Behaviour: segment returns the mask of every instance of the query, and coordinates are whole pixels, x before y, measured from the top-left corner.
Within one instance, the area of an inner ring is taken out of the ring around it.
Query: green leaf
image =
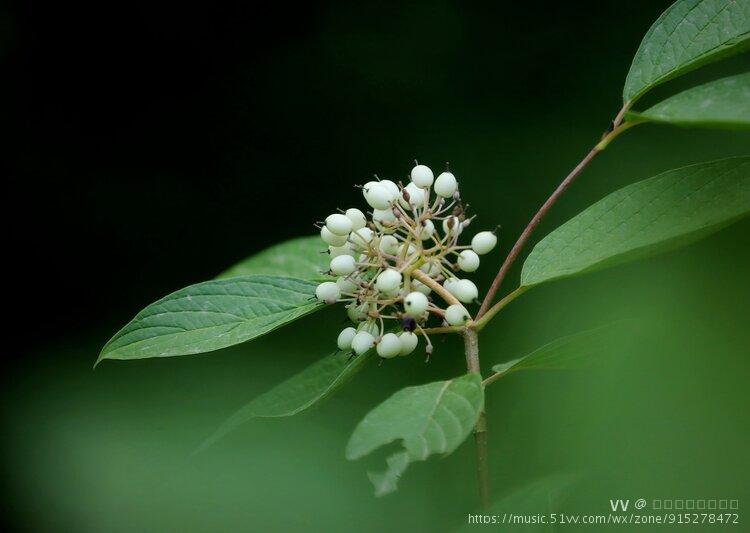
[[[523,357],[492,366],[492,368],[498,378],[520,370],[539,369],[553,369],[562,370],[582,367],[589,363],[592,357],[606,354],[607,348],[612,345],[613,336],[622,330],[622,323],[607,325],[562,337],[540,347]]]
[[[743,129],[750,128],[750,73],[744,73],[710,82],[690,89],[669,98],[642,112],[629,112],[626,119],[633,121],[646,121],[689,126],[697,126],[733,129]]]
[[[348,353],[338,352],[320,360],[248,403],[223,423],[211,437],[199,448],[204,449],[244,423],[257,418],[276,418],[293,416],[318,404],[335,392],[341,386],[354,377],[371,357],[367,354],[353,357]]]
[[[292,239],[272,246],[236,264],[220,274],[216,279],[224,279],[234,277],[252,275],[268,275],[285,276],[308,280],[317,280],[328,279],[322,272],[329,269],[330,256],[326,253],[320,253],[328,249],[319,236],[311,236]]]
[[[251,340],[318,309],[324,305],[313,299],[316,283],[291,278],[267,276],[249,276],[222,280],[214,280],[196,284],[177,291],[146,307],[103,347],[97,363],[103,359],[120,359],[124,360],[194,354],[216,350]]]
[[[750,3],[746,0],[678,0],[661,15],[647,32],[634,57],[623,91],[623,100],[633,102],[653,87],[701,66],[747,49],[750,44]]]
[[[384,473],[370,473],[377,497],[396,490],[399,478],[411,462],[424,460],[434,453],[449,454],[457,448],[471,432],[483,408],[484,394],[480,375],[472,373],[452,380],[431,383],[426,385],[409,387],[397,392],[366,415],[356,428],[346,448],[346,457],[350,460],[358,459],[380,447],[400,439],[404,449],[390,456],[387,460],[388,468]]]
[[[600,269],[679,247],[695,241],[747,215],[750,210],[750,157],[745,156],[702,163],[672,170],[616,191],[590,207],[549,234],[536,245],[524,263],[521,278],[522,285],[529,286]]]

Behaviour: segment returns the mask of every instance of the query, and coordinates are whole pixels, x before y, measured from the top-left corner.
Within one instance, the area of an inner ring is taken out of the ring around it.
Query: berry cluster
[[[466,217],[466,207],[461,200],[455,175],[446,170],[435,179],[430,167],[418,164],[411,170],[411,181],[405,186],[390,180],[371,181],[362,186],[363,197],[372,209],[370,221],[360,209],[352,208],[330,215],[319,224],[321,238],[326,242],[331,259],[329,274],[337,277],[336,281],[323,282],[316,289],[316,298],[326,303],[345,302],[348,316],[358,327],[346,327],[338,336],[338,348],[360,355],[375,347],[380,358],[389,358],[412,353],[419,342],[416,332],[424,336],[428,358],[433,347],[425,330],[429,317],[435,317],[445,326],[463,326],[472,319],[464,305],[476,301],[479,292],[473,282],[456,276],[457,272],[474,272],[479,266],[480,256],[491,251],[497,243],[495,232],[483,231],[474,236],[470,245],[458,245],[459,237],[474,217]],[[385,320],[397,320],[399,333],[386,332]],[[432,298],[434,291],[448,307],[443,308]]]

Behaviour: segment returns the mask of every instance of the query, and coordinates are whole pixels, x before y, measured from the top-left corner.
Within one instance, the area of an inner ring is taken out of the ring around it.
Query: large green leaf
[[[241,276],[254,275],[267,275],[286,276],[300,279],[313,280],[321,280],[327,277],[322,273],[329,269],[330,255],[321,252],[328,250],[325,244],[318,236],[295,238],[272,246],[239,262],[220,274],[217,278],[222,279]]]
[[[698,164],[672,170],[616,191],[590,207],[549,234],[536,245],[524,263],[521,278],[522,285],[531,286],[544,282],[592,271],[675,248],[692,242],[741,218],[750,212],[750,157],[745,156]]]
[[[687,90],[671,97],[642,112],[630,112],[627,116],[628,120],[648,121],[688,126],[716,127],[734,129],[750,128],[750,72],[713,81]]]
[[[622,321],[593,329],[562,337],[540,347],[525,356],[503,363],[495,365],[492,368],[495,373],[494,377],[501,377],[520,370],[539,369],[556,369],[561,370],[581,367],[591,362],[592,358],[606,354],[608,347],[612,345],[613,337],[624,330]]]
[[[174,356],[207,352],[244,342],[260,336],[322,307],[321,303],[314,299],[315,283],[291,278],[267,276],[249,276],[222,280],[214,280],[196,284],[177,291],[146,307],[104,346],[97,362],[103,359],[135,359]]]
[[[412,461],[424,460],[434,453],[448,454],[457,448],[471,432],[483,408],[484,394],[480,375],[469,374],[455,379],[405,388],[390,397],[366,415],[356,428],[346,448],[346,457],[351,460],[357,459],[384,445],[400,439],[404,449],[387,458],[387,471],[380,473],[371,473],[370,478],[375,487],[376,495],[380,496],[396,490],[398,479]]]
[[[202,449],[212,444],[234,429],[248,421],[258,418],[273,418],[293,416],[316,405],[324,400],[355,375],[371,357],[369,354],[353,357],[349,353],[338,352],[320,360],[248,403],[223,423],[218,429],[201,447]]]
[[[623,91],[623,100],[632,102],[655,86],[703,65],[742,51],[750,45],[750,0],[678,0],[661,15],[647,32],[634,57]]]

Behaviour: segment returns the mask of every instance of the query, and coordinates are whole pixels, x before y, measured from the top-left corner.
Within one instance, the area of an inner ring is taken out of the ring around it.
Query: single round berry
[[[399,256],[408,258],[412,256],[416,252],[416,248],[410,244],[404,243],[399,246],[398,254]]]
[[[386,186],[380,184],[380,183],[375,182],[367,185],[363,189],[363,193],[368,204],[375,209],[385,209],[389,207],[390,202],[394,199],[391,193]]]
[[[332,304],[338,301],[340,297],[340,290],[338,285],[334,282],[324,282],[318,285],[315,292],[317,299],[328,304]]]
[[[345,213],[346,217],[350,219],[352,223],[352,231],[356,231],[365,227],[367,223],[366,217],[359,209],[353,208],[348,208]]]
[[[427,240],[431,238],[434,232],[434,225],[432,221],[428,219],[422,222],[422,227],[420,233],[420,240]]]
[[[456,236],[460,235],[463,230],[463,225],[459,218],[455,216],[451,216],[443,220],[442,226],[444,234],[451,236]]]
[[[394,255],[398,254],[399,247],[400,243],[394,236],[390,235],[385,235],[380,239],[379,246],[379,250],[384,253],[390,255]]]
[[[458,259],[458,264],[460,269],[466,272],[473,272],[477,270],[479,266],[480,262],[479,256],[475,252],[471,250],[464,250],[459,253]]]
[[[331,233],[340,236],[346,236],[353,230],[353,222],[346,215],[340,214],[331,214],[326,219],[326,226]]]
[[[434,190],[436,194],[444,198],[451,198],[458,188],[457,180],[453,174],[449,172],[443,172],[436,178],[434,185]]]
[[[347,255],[342,255],[331,259],[330,266],[331,273],[337,276],[346,276],[352,273],[356,270],[356,266],[354,257]]]
[[[333,233],[326,227],[328,226],[323,226],[321,229],[320,234],[323,241],[332,246],[343,246],[347,241],[347,236],[340,236]]]
[[[453,294],[455,295],[458,300],[464,303],[469,303],[474,301],[478,296],[478,290],[475,284],[471,280],[465,279],[460,279],[455,285]]]
[[[342,246],[329,246],[328,251],[331,257],[334,258],[343,255],[352,255],[353,257],[353,252],[348,243],[346,243]]]
[[[362,355],[371,349],[375,344],[375,339],[373,335],[366,331],[359,331],[352,339],[351,347],[354,352],[358,355]]]
[[[405,331],[399,334],[399,338],[401,346],[401,351],[400,349],[399,355],[404,356],[408,355],[414,351],[418,344],[418,338],[416,334],[410,331]]]
[[[359,305],[351,304],[346,307],[347,311],[347,317],[354,322],[361,322],[367,318],[367,304]]]
[[[436,261],[430,261],[423,264],[419,269],[423,272],[427,274],[431,277],[437,276],[441,271],[440,264]]]
[[[390,192],[393,199],[397,198],[400,194],[400,190],[397,184],[390,180],[384,179],[378,183],[382,185]]]
[[[493,233],[489,231],[483,231],[474,236],[471,242],[472,248],[477,254],[482,255],[489,253],[494,248],[497,243],[497,236]]]
[[[447,278],[443,283],[444,290],[445,289],[451,294],[455,296],[456,283],[457,284],[459,280],[457,279],[459,278],[452,277],[451,278]]]
[[[434,180],[434,175],[431,169],[424,165],[416,165],[412,170],[410,176],[412,181],[417,187],[422,188],[427,188],[431,186]]]
[[[357,326],[357,331],[363,331],[369,333],[374,337],[380,334],[380,329],[375,319],[368,319]]]
[[[409,183],[404,189],[403,193],[401,195],[399,202],[405,209],[412,209],[424,205],[424,201],[425,191],[417,186],[413,183]]]
[[[400,354],[402,347],[401,341],[397,335],[393,333],[386,333],[377,344],[377,352],[380,357],[385,358],[392,358]]]
[[[391,209],[375,209],[373,212],[373,221],[377,229],[384,232],[392,232],[396,230],[396,226],[397,218]]]
[[[352,341],[356,334],[355,328],[351,327],[347,327],[341,331],[338,337],[337,341],[337,345],[340,350],[350,350],[352,345]]]
[[[429,303],[427,298],[423,293],[414,291],[408,294],[404,300],[404,308],[407,314],[414,317],[420,317],[426,312]]]
[[[412,280],[411,284],[413,289],[425,295],[429,295],[432,291],[432,289],[428,286],[424,284],[417,280]]]
[[[375,235],[371,229],[365,227],[358,230],[353,231],[348,237],[349,241],[354,247],[362,249],[367,247],[372,241]]]
[[[471,318],[468,312],[461,304],[453,304],[446,309],[445,314],[445,318],[449,325],[454,326],[463,326]]]
[[[339,277],[336,282],[340,289],[342,293],[354,293],[358,290],[358,285],[349,277]]]
[[[397,290],[401,284],[402,280],[402,276],[400,272],[394,269],[388,269],[378,275],[375,284],[375,288],[379,291],[387,293],[391,293]]]

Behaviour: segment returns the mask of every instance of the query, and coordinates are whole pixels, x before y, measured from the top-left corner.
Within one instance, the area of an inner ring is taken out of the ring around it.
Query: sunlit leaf
[[[678,0],[657,19],[645,35],[635,55],[624,86],[623,97],[624,102],[634,101],[650,89],[657,85],[701,66],[747,49],[750,44],[750,2],[746,0]]]
[[[329,269],[330,256],[326,253],[320,253],[328,249],[319,236],[310,236],[291,239],[265,249],[239,262],[220,274],[217,278],[222,279],[233,277],[252,275],[265,275],[286,276],[300,279],[313,280],[320,280],[328,277],[321,273]]]
[[[480,375],[468,374],[455,379],[405,388],[393,395],[367,414],[354,430],[346,449],[346,458],[353,460],[365,456],[375,449],[400,439],[404,449],[388,457],[386,471],[382,473],[371,473],[370,478],[374,485],[376,495],[380,496],[396,490],[399,478],[411,462],[424,460],[434,453],[448,454],[457,448],[471,432],[483,408],[484,396]]]
[[[179,290],[146,307],[105,345],[98,359],[134,359],[175,356],[212,351],[251,340],[316,310],[323,305],[314,299],[315,283],[291,278],[267,276],[249,276],[199,283]]]
[[[596,203],[543,238],[534,248],[524,263],[521,278],[522,285],[530,286],[556,279],[577,275],[673,249],[695,241],[747,215],[750,210],[750,157],[736,157],[675,169],[618,190]]]
[[[750,72],[716,80],[687,90],[671,97],[642,112],[630,112],[627,116],[627,120],[638,120],[688,126],[710,127],[732,129],[743,129],[750,128]]]

